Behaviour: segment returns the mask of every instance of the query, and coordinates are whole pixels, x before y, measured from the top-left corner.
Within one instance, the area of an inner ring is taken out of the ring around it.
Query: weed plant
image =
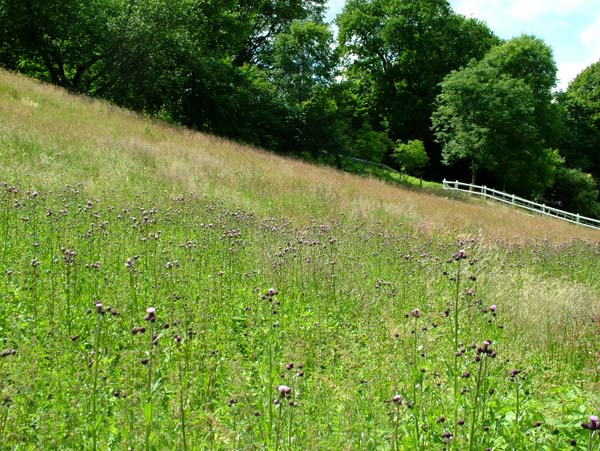
[[[0,71],[0,271],[0,450],[168,450],[495,450],[599,450],[600,243],[596,232],[475,202],[463,203],[403,190],[369,179],[352,177],[144,119],[103,103],[88,100]]]
[[[29,191],[4,182],[2,186],[2,264],[0,318],[1,449],[331,449],[452,450],[499,449],[597,449],[598,364],[598,244],[577,241],[559,246],[534,242],[517,247],[499,242],[485,246],[477,239],[459,240],[408,229],[393,234],[377,225],[358,226],[345,219],[323,223],[314,220],[301,228],[282,218],[266,218],[190,194],[165,201],[162,193],[149,193],[126,204],[112,204],[108,194],[93,200],[83,187],[68,186],[59,191]],[[585,306],[573,299],[560,307],[550,291],[572,287],[586,286]],[[547,298],[524,297],[527,285],[552,279]]]

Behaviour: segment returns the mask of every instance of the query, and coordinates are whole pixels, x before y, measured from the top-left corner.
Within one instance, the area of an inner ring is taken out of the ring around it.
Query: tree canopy
[[[439,91],[438,83],[452,70],[460,68],[473,58],[479,59],[495,44],[499,41],[484,23],[453,13],[447,0],[349,0],[336,22],[339,27],[338,39],[349,61],[347,77],[356,79],[363,94],[370,97],[371,125],[377,130],[385,130],[393,140],[423,139],[427,145],[433,142],[430,129],[430,117],[433,111],[433,102]]]
[[[566,91],[558,96],[558,104],[560,105],[564,127],[562,133],[561,149],[568,165],[591,173],[596,180],[600,180],[600,154],[598,150],[600,146],[600,61],[589,66],[576,77],[568,87]]]
[[[438,97],[438,106],[433,116],[433,128],[437,139],[443,146],[442,154],[444,163],[449,164],[462,159],[468,160],[473,184],[479,171],[484,171],[504,189],[518,194],[539,195],[553,182],[553,173],[560,160],[556,152],[549,148],[549,131],[547,124],[553,108],[551,104],[551,89],[555,83],[556,68],[549,49],[541,40],[528,36],[522,36],[494,48],[480,61],[473,60],[464,69],[450,73],[441,84],[441,93]]]

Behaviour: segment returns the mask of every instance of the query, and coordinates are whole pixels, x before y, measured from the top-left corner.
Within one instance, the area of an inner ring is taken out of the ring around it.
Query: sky
[[[542,39],[552,49],[558,70],[558,89],[565,90],[572,79],[588,66],[600,59],[600,0],[448,0],[455,12],[484,21],[498,37],[508,39],[524,34],[530,34]],[[345,0],[329,0],[327,18],[330,22],[343,8]]]

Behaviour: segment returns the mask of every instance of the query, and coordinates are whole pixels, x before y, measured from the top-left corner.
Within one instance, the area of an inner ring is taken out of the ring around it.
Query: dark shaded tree
[[[600,134],[600,61],[584,69],[571,83],[565,92],[557,95],[557,101],[560,106],[564,125],[560,147],[561,153],[565,158],[567,166],[580,169],[585,172],[590,172],[596,180],[600,180]]]
[[[0,0],[0,32],[4,38],[2,47],[11,46],[13,51],[2,50],[3,64],[8,67],[77,92],[86,92],[93,88],[106,60],[119,38],[119,33],[115,31],[128,3],[124,0]]]
[[[251,64],[263,67],[270,65],[273,51],[273,44],[277,36],[288,31],[294,21],[301,21],[321,23],[324,15],[326,0],[227,0],[229,5],[235,2],[235,7],[230,6],[233,14],[241,19],[242,28],[238,29],[243,37],[243,42],[236,54],[234,59],[235,65]]]
[[[584,216],[595,218],[600,218],[600,205],[597,201],[598,197],[598,192],[597,185],[591,174],[585,173],[578,169],[561,166],[556,171],[554,184],[546,191],[544,198],[547,204],[553,207],[580,214]]]

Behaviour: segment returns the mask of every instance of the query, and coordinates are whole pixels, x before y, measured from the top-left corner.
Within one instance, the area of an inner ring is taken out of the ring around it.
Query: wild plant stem
[[[293,423],[293,406],[290,406],[290,408],[288,414],[288,449],[291,449],[292,443],[292,439],[293,433],[292,435]]]
[[[278,419],[278,425],[276,435],[275,451],[279,451],[279,446],[281,433],[282,425],[282,416],[283,404],[283,400],[280,400],[280,402],[278,405],[279,410]]]
[[[515,427],[516,425],[515,437],[520,438],[519,430],[520,430],[519,426],[520,406],[520,395],[519,384],[515,379],[516,395],[516,410]]]
[[[73,318],[71,312],[71,282],[70,267],[71,266],[67,265],[66,270],[66,298],[67,320],[68,336],[72,335],[72,324]]]
[[[0,443],[4,443],[4,434],[6,427],[8,416],[9,405],[7,404],[4,410],[4,414],[1,422],[0,423]]]
[[[267,393],[270,393],[272,388],[273,382],[272,377],[273,355],[272,331],[269,337],[268,360],[268,388]],[[269,434],[268,432],[269,440],[271,437],[272,430],[273,424],[273,404],[269,397],[268,402],[269,426]]]
[[[94,339],[93,356],[93,369],[92,392],[92,413],[91,417],[93,422],[92,427],[92,432],[93,450],[96,451],[97,447],[97,422],[96,418],[97,402],[97,386],[99,362],[99,347],[102,324],[103,314],[98,313]]]
[[[458,428],[458,406],[459,402],[458,391],[458,356],[456,353],[459,347],[458,341],[459,321],[459,305],[460,289],[461,267],[461,261],[459,258],[458,263],[458,267],[456,276],[456,280],[454,302],[454,326],[453,331],[454,357],[453,391],[454,399],[454,437],[457,438]]]
[[[398,437],[399,421],[400,407],[398,403],[396,406],[396,416],[394,419],[394,449],[395,451],[399,451],[398,442]]]
[[[187,451],[188,447],[187,446],[186,432],[185,419],[185,406],[184,385],[186,382],[183,376],[183,371],[181,359],[181,350],[178,349],[179,353],[178,360],[179,382],[180,388],[180,421],[182,438],[183,450]]]
[[[419,404],[417,401],[417,390],[419,369],[418,368],[418,315],[414,315],[414,335],[413,358],[413,409],[415,426],[416,440],[416,449],[420,451],[420,442],[419,419]]]
[[[153,416],[153,405],[152,400],[153,396],[152,392],[153,380],[153,358],[154,336],[154,323],[152,320],[150,323],[150,348],[148,360],[148,377],[147,390],[148,402],[150,411],[148,417],[146,421],[145,444],[145,450],[148,451],[150,450],[150,437],[152,428]]]
[[[477,418],[477,406],[479,399],[479,395],[481,384],[482,376],[484,372],[483,370],[484,360],[487,358],[484,354],[479,362],[478,374],[477,377],[475,394],[473,400],[473,404],[471,408],[471,416],[469,436],[469,451],[473,451],[475,425]]]

